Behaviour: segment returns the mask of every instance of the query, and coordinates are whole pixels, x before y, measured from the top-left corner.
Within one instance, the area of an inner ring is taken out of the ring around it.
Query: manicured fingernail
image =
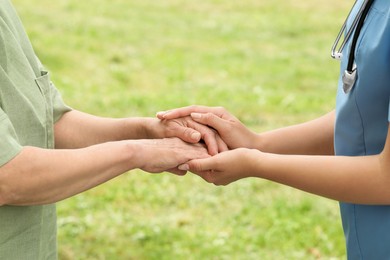
[[[191,134],[191,139],[195,140],[199,140],[201,136],[201,134],[197,132]]]
[[[187,164],[183,164],[177,167],[179,168],[177,169],[187,171],[189,170],[189,165]]]
[[[191,113],[191,117],[195,119],[200,119],[201,118],[201,114],[199,113]]]

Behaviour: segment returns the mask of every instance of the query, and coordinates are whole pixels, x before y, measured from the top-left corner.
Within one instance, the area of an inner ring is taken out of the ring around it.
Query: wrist
[[[256,149],[242,148],[238,148],[230,151],[236,153],[236,157],[238,160],[237,166],[238,164],[240,167],[240,174],[242,178],[247,177],[261,177],[260,174],[262,170],[262,157],[263,153],[260,151]]]
[[[126,121],[126,125],[125,130],[130,136],[129,135],[127,139],[150,139],[157,138],[158,134],[157,132],[159,120],[157,119],[146,117],[139,117],[137,118],[133,117],[131,118],[127,118]]]
[[[164,137],[163,128],[162,130],[161,124],[161,120],[156,118],[144,118],[143,124],[144,134],[143,138],[148,139],[159,139]]]
[[[274,178],[276,168],[280,162],[279,160],[280,156],[276,154],[268,153],[263,152],[257,149],[246,149],[245,156],[243,160],[247,166],[246,170],[248,173],[248,177],[255,177],[259,178],[272,180]]]
[[[264,151],[265,143],[265,138],[260,134],[252,132],[249,137],[248,139],[248,143],[247,148],[252,149],[261,150],[259,151]]]
[[[263,153],[260,151],[256,149],[245,149],[245,154],[246,164],[248,167],[247,172],[248,170],[249,176],[247,177],[261,177],[262,167],[262,159]]]
[[[124,155],[124,162],[127,168],[127,171],[138,168],[142,168],[145,160],[142,160],[143,151],[143,147],[138,140],[130,140],[128,141],[123,141],[123,150],[122,154]]]

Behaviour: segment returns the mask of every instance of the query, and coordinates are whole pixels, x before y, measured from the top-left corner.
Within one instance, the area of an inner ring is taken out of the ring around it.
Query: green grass
[[[353,1],[242,0],[238,1],[217,0],[201,1],[179,0],[144,1],[126,0],[105,1],[101,0],[78,1],[72,0],[42,1],[13,0],[20,14],[38,55],[51,72],[53,81],[61,91],[67,103],[77,109],[98,115],[118,117],[133,116],[154,116],[155,112],[184,105],[197,104],[225,107],[253,129],[263,131],[312,119],[334,108],[338,68],[338,64],[330,59],[330,47]],[[59,246],[60,259],[345,259],[345,251],[337,202],[321,198],[262,180],[246,179],[225,187],[215,187],[190,174],[182,178],[166,174],[152,175],[138,171],[133,171],[106,184],[58,204]]]

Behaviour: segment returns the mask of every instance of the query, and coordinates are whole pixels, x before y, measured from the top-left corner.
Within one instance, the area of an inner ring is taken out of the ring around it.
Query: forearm
[[[315,194],[340,201],[361,204],[390,204],[390,176],[389,172],[383,163],[382,155],[358,157],[326,156],[281,155],[271,154],[263,154],[254,161],[257,170],[255,176],[267,179],[306,191]],[[255,153],[260,153],[256,150]]]
[[[158,120],[151,118],[127,118],[119,119],[98,117],[77,111],[74,110],[63,115],[61,119],[55,124],[55,141],[57,149],[69,149],[87,147],[91,145],[112,141],[131,139],[144,139],[149,138],[150,133],[148,131],[151,125],[157,123]]]
[[[255,148],[265,152],[284,154],[294,154],[317,155],[334,155],[334,146],[333,142],[334,138],[334,122],[335,118],[334,111],[333,111],[317,119],[305,123],[279,129],[259,134],[256,139],[252,148]]]
[[[31,147],[25,147],[19,155],[2,167],[0,169],[0,204],[19,205],[25,205],[44,204],[56,202],[96,186],[128,170],[137,167],[132,160],[134,153],[130,146],[125,142],[114,142],[88,147],[89,148],[70,150],[50,150]]]
[[[183,175],[186,171],[178,171],[177,166],[194,159],[209,158],[206,148],[200,144],[189,144],[177,138],[164,138],[166,139],[138,140],[130,140],[104,143],[79,149],[64,149],[50,150],[31,147],[26,147],[12,160],[0,168],[0,205],[31,205],[52,203],[66,198],[96,186],[129,170],[137,168],[152,173],[157,173],[172,170],[178,174]]]

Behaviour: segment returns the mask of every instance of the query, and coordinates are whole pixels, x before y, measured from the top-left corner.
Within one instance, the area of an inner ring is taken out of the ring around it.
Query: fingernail
[[[189,170],[189,165],[187,164],[183,164],[177,167],[179,168],[177,169],[187,171]]]
[[[162,116],[167,112],[165,111],[160,111],[155,114],[158,116]]]
[[[201,134],[197,132],[191,134],[191,139],[195,140],[199,140],[201,136]]]
[[[199,113],[191,113],[191,117],[195,119],[200,119],[201,118],[201,114]]]

